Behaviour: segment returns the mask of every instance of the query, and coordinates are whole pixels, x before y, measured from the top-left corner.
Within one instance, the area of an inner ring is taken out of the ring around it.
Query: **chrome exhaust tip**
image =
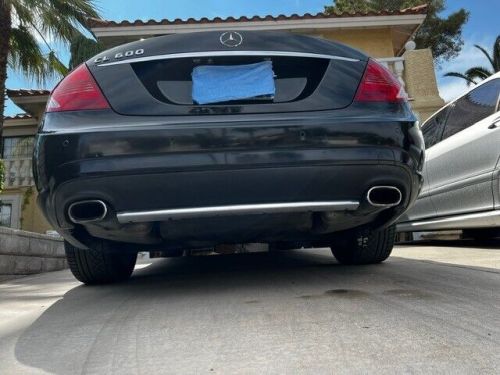
[[[396,206],[401,203],[402,199],[402,195],[401,191],[397,188],[392,186],[375,186],[370,189],[367,193],[367,200],[369,204],[375,207],[391,207]]]
[[[80,224],[101,221],[105,218],[108,212],[108,207],[103,201],[99,200],[87,200],[83,201],[79,201],[71,204],[68,209],[68,216],[71,221],[76,224]]]

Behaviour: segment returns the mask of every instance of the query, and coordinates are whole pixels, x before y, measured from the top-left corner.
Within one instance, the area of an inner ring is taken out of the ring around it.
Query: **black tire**
[[[110,242],[104,241],[96,242],[92,249],[84,250],[77,248],[65,241],[64,244],[69,267],[76,279],[88,285],[105,284],[123,281],[129,278],[133,271],[137,257],[137,253],[128,251],[120,252],[114,249]]]
[[[339,263],[349,265],[356,265],[381,263],[389,257],[393,248],[395,240],[395,227],[394,225],[382,230],[374,231],[366,229],[357,232],[351,233],[339,240],[331,249],[333,254]]]

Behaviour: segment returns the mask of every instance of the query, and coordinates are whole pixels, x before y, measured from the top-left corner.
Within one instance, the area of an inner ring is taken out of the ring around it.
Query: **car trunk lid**
[[[301,35],[272,32],[240,32],[231,34],[238,45],[230,46],[223,43],[225,33],[208,32],[159,37],[132,43],[102,53],[87,63],[112,108],[117,112],[126,115],[195,115],[294,112],[345,108],[352,102],[366,65],[367,57],[359,52],[341,44]],[[271,63],[274,76],[275,94],[230,100],[200,105],[192,98],[192,72],[201,67],[238,67],[262,63]]]

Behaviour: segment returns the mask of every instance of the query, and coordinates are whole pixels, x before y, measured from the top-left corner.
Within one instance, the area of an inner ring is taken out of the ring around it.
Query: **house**
[[[407,91],[413,108],[422,122],[445,103],[439,96],[431,51],[427,49],[415,50],[412,37],[421,25],[427,15],[427,6],[423,5],[394,12],[347,13],[330,15],[323,14],[285,15],[276,16],[227,18],[174,20],[124,21],[119,22],[96,19],[87,20],[92,34],[108,48],[143,38],[169,34],[208,31],[279,30],[316,36],[338,41],[359,49],[376,58],[394,72]],[[2,224],[23,229],[42,232],[49,227],[35,206],[36,193],[33,188],[30,154],[33,146],[33,137],[36,131],[36,127],[48,97],[48,92],[36,90],[9,90],[7,94],[26,114],[6,118],[4,136],[4,156],[7,172],[6,189],[0,197],[2,201],[1,212]]]
[[[2,140],[3,144],[3,158],[5,172],[4,181],[4,190],[0,195],[0,225],[35,232],[44,233],[51,228],[38,208],[36,201],[36,192],[32,172],[32,157],[34,142],[34,136],[51,91],[43,90],[7,90],[7,96],[20,108],[26,113],[5,117]]]

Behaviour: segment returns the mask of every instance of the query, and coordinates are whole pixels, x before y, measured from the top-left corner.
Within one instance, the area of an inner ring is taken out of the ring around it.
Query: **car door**
[[[425,163],[423,172],[424,176],[424,181],[422,189],[417,200],[412,208],[403,216],[401,221],[412,221],[423,218],[436,216],[436,211],[429,192],[429,181],[426,165]],[[422,130],[425,142],[426,152],[440,142],[444,128],[445,122],[449,111],[449,107],[444,107],[425,122],[422,126]]]
[[[463,213],[493,209],[494,203],[492,183],[493,173],[499,156],[500,142],[500,127],[494,125],[499,116],[497,111],[500,88],[500,79],[493,79],[481,85],[456,101],[450,107],[441,141],[426,152],[427,172],[429,194],[437,212],[437,216],[445,216]]]

